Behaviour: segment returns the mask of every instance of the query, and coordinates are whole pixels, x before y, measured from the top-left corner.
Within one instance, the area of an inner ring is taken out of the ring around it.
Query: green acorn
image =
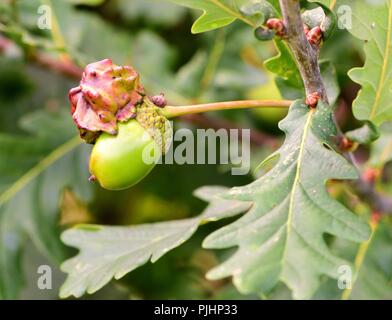
[[[98,181],[102,187],[112,190],[119,190],[128,188],[136,184],[142,179],[153,169],[157,162],[170,146],[172,131],[170,124],[162,114],[161,108],[150,101],[144,94],[143,88],[139,83],[138,73],[131,67],[120,67],[113,64],[109,58],[86,66],[80,86],[70,90],[71,111],[73,118],[79,129],[81,136],[86,142],[95,144],[91,152],[89,168],[92,175],[90,179]]]

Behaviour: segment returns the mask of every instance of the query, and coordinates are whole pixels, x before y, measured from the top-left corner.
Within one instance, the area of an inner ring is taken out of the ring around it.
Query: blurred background
[[[119,65],[132,65],[139,71],[143,85],[149,95],[164,93],[170,105],[182,105],[206,102],[246,99],[281,99],[274,77],[264,68],[263,61],[277,53],[272,42],[257,42],[250,27],[237,22],[224,29],[197,35],[191,34],[190,29],[199,12],[158,0],[55,0],[49,1],[27,0],[2,0],[0,6],[0,193],[0,298],[57,299],[59,287],[66,277],[59,270],[59,263],[76,252],[59,242],[59,232],[77,223],[92,223],[112,225],[126,225],[185,218],[199,214],[207,204],[191,195],[195,189],[204,185],[241,186],[252,181],[262,170],[243,176],[232,176],[228,166],[210,165],[158,165],[147,178],[131,189],[118,192],[108,191],[88,182],[88,158],[90,146],[81,144],[65,154],[64,144],[78,133],[69,114],[68,90],[79,83],[80,68],[91,62],[107,58]],[[240,295],[229,280],[208,281],[203,277],[206,272],[230,254],[230,250],[213,251],[201,249],[201,241],[210,232],[228,221],[203,225],[188,242],[168,254],[154,264],[149,263],[118,281],[113,281],[101,291],[85,299],[181,299],[258,298]],[[176,121],[175,127],[202,128],[252,128],[252,169],[280,144],[282,137],[276,123],[285,116],[285,110],[263,110],[232,111],[185,117]],[[337,104],[339,121],[345,129],[357,127],[348,108],[358,89],[346,76],[348,70],[363,63],[362,44],[340,29],[323,49],[323,54],[335,63],[337,77],[342,90]],[[50,264],[53,272],[53,290],[37,289],[37,268],[43,264]],[[53,29],[40,29],[36,24],[40,16],[39,5],[51,6]],[[290,297],[284,288],[275,292],[276,297]],[[47,155],[58,156],[58,161],[47,163]]]

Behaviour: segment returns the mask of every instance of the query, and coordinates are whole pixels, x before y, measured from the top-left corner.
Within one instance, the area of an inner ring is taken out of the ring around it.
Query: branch
[[[317,48],[312,46],[307,39],[303,27],[303,22],[301,16],[299,0],[279,0],[285,27],[285,34],[284,39],[286,40],[296,59],[297,65],[304,83],[307,96],[316,92],[319,94],[321,100],[328,103],[328,100],[325,87],[323,83],[318,62],[318,53]]]
[[[72,78],[76,79],[80,79],[83,72],[83,69],[78,66],[71,61],[67,59],[56,59],[42,53],[30,55],[29,59],[33,62],[45,68],[49,69],[66,76]]]
[[[285,27],[285,33],[284,37],[292,51],[296,59],[297,64],[303,80],[307,96],[316,91],[324,102],[328,103],[326,91],[321,75],[318,63],[318,48],[310,44],[307,39],[303,27],[303,22],[301,16],[299,0],[279,0]],[[352,183],[359,197],[368,203],[373,211],[385,214],[392,214],[392,198],[386,196],[377,192],[373,183],[365,181],[362,177]],[[358,172],[360,172],[353,154],[347,151],[346,155],[349,161],[356,167]],[[335,121],[336,126],[340,136],[343,135],[339,126]]]

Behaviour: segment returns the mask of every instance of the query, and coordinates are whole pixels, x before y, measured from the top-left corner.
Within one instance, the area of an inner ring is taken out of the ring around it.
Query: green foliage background
[[[202,221],[211,219],[205,212],[198,216],[212,198],[193,195],[194,190],[205,185],[239,186],[250,183],[264,172],[265,168],[244,176],[231,176],[228,167],[215,165],[160,165],[138,185],[126,191],[110,192],[89,183],[87,169],[89,146],[81,145],[73,138],[77,133],[69,115],[68,90],[77,84],[78,80],[42,67],[33,56],[39,51],[54,59],[61,58],[62,51],[69,53],[73,61],[80,66],[108,57],[119,65],[132,64],[139,72],[149,95],[164,92],[171,106],[216,101],[251,99],[281,99],[280,89],[291,99],[301,97],[302,86],[292,82],[298,75],[275,69],[282,63],[277,57],[274,42],[257,42],[249,25],[229,16],[219,17],[224,25],[236,20],[226,28],[198,34],[210,28],[204,19],[193,25],[200,12],[161,0],[55,0],[49,1],[27,0],[7,0],[0,4],[0,37],[12,40],[12,44],[0,57],[0,298],[57,299],[65,275],[59,268],[61,262],[74,255],[75,251],[60,242],[60,232],[77,223],[123,226],[195,217],[195,230],[189,234],[190,240],[153,263],[149,262],[119,280],[115,280],[98,292],[82,297],[86,299],[178,299],[227,299],[291,298],[290,290],[281,283],[267,295],[240,294],[228,278],[213,281],[205,278],[206,273],[231,256],[233,249],[217,250],[202,249],[202,241],[209,233],[234,220],[231,216],[242,211],[224,215],[225,220],[204,225]],[[334,102],[338,94],[329,79],[335,75],[341,91],[340,120],[345,131],[361,125],[352,115],[349,108],[359,88],[346,73],[351,69],[363,65],[366,57],[362,42],[345,30],[338,30],[322,49],[322,59],[329,59],[325,64],[325,81],[331,84]],[[363,263],[365,272],[359,274],[357,287],[352,292],[352,298],[392,298],[392,247],[391,220],[385,217],[370,246],[370,250]],[[207,114],[208,118],[229,121],[235,125],[254,129],[281,142],[284,136],[277,125],[287,111],[265,110],[240,110]],[[372,166],[385,167],[385,176],[378,186],[381,191],[392,194],[390,157],[378,158],[388,147],[392,138],[388,123],[384,124],[381,137],[373,147],[365,146],[359,152],[365,163],[370,154]],[[332,184],[328,188],[332,195],[362,217],[367,217],[370,209],[353,195],[348,185]],[[43,4],[51,5],[58,32],[37,29],[37,7]],[[331,250],[354,263],[358,244],[332,238],[327,241]],[[54,285],[53,290],[38,290],[37,285],[37,267],[48,263],[53,269]],[[313,298],[337,299],[341,297],[334,280],[321,278],[321,286]],[[252,148],[252,168],[256,167],[273,148],[254,144]],[[178,121],[176,127],[198,127],[188,122]],[[193,8],[196,1],[180,1]],[[277,43],[279,51],[284,52],[284,45]]]

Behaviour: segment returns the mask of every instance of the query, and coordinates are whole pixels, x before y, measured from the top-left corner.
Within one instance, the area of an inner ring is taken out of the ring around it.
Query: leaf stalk
[[[167,106],[162,109],[163,115],[168,118],[172,118],[185,115],[201,113],[205,112],[227,110],[240,109],[263,108],[288,108],[293,102],[289,100],[240,100],[238,101],[234,101],[218,102],[202,104],[191,105],[183,106]]]

